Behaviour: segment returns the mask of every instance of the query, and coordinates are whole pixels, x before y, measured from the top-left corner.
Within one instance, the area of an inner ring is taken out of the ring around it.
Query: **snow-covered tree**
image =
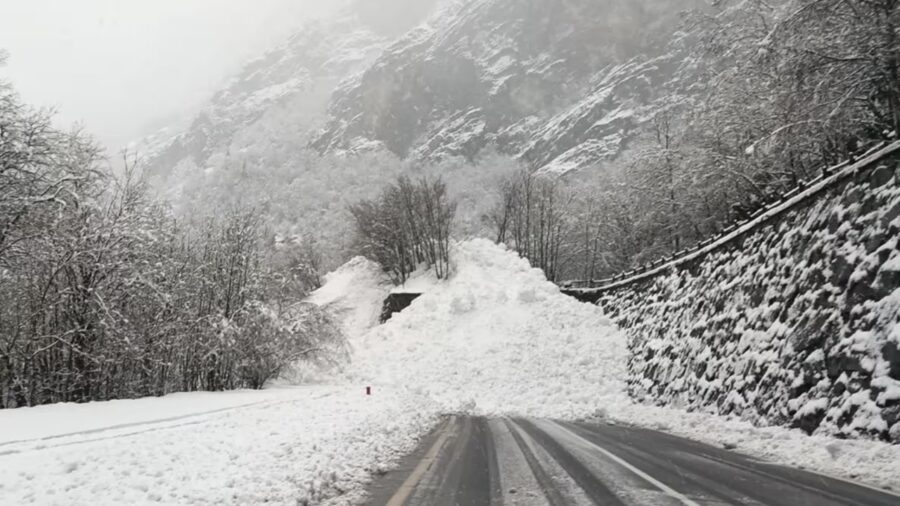
[[[450,275],[450,240],[457,204],[450,199],[446,186],[441,179],[433,180],[423,178],[415,182],[406,176],[401,176],[392,184],[386,186],[378,199],[361,201],[349,207],[356,229],[356,252],[382,265],[396,283],[403,283],[422,263],[432,270],[440,280]]]
[[[318,284],[318,256],[311,243],[277,241],[258,209],[237,206],[225,207],[211,217],[180,223],[167,205],[157,202],[141,176],[138,162],[127,156],[124,172],[117,175],[103,164],[99,152],[88,138],[55,130],[48,114],[26,107],[6,85],[0,87],[0,408],[64,401],[73,402],[162,394],[182,390],[258,387],[300,359],[341,358],[343,338],[325,316],[292,309]]]

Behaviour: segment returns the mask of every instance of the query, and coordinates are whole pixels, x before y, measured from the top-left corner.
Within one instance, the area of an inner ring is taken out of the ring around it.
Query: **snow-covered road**
[[[536,419],[496,419],[451,417],[396,471],[377,481],[369,504],[373,506],[453,506],[457,505],[588,506],[595,504],[652,506],[662,505],[708,506],[715,505],[830,506],[888,506],[900,504],[900,496],[830,477],[790,468],[762,463],[734,452],[654,431],[618,425],[556,422]]]
[[[417,446],[418,436],[428,431],[437,420],[426,400],[381,389],[369,397],[361,387],[305,387],[254,392],[183,394],[164,398],[81,405],[59,405],[18,410],[0,416],[0,504],[91,505],[150,504],[288,504],[321,503],[334,498],[333,505],[358,500],[363,484]]]

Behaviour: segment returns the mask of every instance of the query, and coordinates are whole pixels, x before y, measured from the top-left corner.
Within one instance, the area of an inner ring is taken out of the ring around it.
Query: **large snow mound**
[[[335,271],[325,276],[323,286],[308,296],[307,301],[324,309],[341,322],[342,329],[351,342],[378,323],[384,299],[391,290],[391,286],[378,264],[362,257],[355,257]]]
[[[595,305],[584,304],[564,295],[525,259],[487,240],[477,239],[457,244],[452,253],[456,271],[449,281],[435,284],[405,310],[359,338],[353,362],[349,370],[354,379],[378,385],[404,387],[435,400],[447,412],[464,412],[483,415],[518,415],[572,419],[596,415],[609,406],[628,402],[624,387],[627,347],[623,336]]]

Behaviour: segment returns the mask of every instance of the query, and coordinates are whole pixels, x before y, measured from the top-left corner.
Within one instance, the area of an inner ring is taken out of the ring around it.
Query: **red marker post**
[[[368,386],[366,388],[366,395],[369,396],[371,395],[371,388],[372,387]]]

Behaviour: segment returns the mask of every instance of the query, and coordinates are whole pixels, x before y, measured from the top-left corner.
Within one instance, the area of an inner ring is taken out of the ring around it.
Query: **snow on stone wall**
[[[630,356],[628,386],[630,394],[641,401],[737,416],[759,423],[797,426],[807,431],[850,437],[873,437],[900,443],[900,190],[900,158],[896,151],[819,195],[715,250],[656,275],[596,293],[598,302],[629,335]]]

